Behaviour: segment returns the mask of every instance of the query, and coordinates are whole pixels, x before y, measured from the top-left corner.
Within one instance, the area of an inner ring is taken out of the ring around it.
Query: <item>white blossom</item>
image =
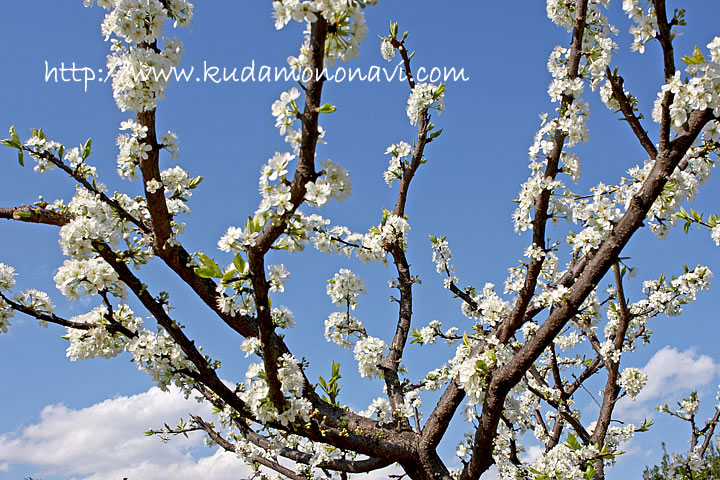
[[[636,368],[625,368],[622,372],[620,377],[618,380],[618,385],[624,389],[633,400],[634,400],[647,383],[647,374]]]
[[[378,338],[368,336],[358,341],[354,348],[354,355],[355,359],[358,363],[358,371],[362,377],[371,377],[375,376],[379,377],[381,374],[378,366],[381,362],[387,348],[385,342]]]

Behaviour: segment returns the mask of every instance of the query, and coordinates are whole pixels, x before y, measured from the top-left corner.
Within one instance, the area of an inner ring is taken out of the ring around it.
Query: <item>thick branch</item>
[[[323,72],[325,44],[328,26],[327,21],[318,13],[317,21],[312,23],[310,37],[310,45],[308,57],[308,70],[314,73],[305,86],[305,103],[304,110],[300,118],[302,125],[302,134],[300,146],[300,154],[295,175],[290,187],[292,208],[285,216],[291,216],[304,200],[307,182],[316,180],[317,176],[314,164],[319,131],[318,126],[319,114],[317,110],[320,106],[322,90],[325,77],[316,73]],[[265,227],[256,239],[256,245],[252,248],[260,255],[264,255],[285,230],[288,223],[284,220],[276,220]]]
[[[412,282],[409,265],[401,247],[395,244],[391,250],[398,273],[398,278],[400,293],[400,312],[395,334],[387,356],[383,360],[380,366],[384,376],[392,411],[394,416],[403,403],[403,393],[398,374],[398,370],[411,325],[412,307]],[[409,421],[405,418],[396,418],[403,426],[409,428]]]
[[[492,374],[486,393],[479,427],[476,433],[473,455],[462,478],[476,478],[492,464],[492,444],[499,419],[507,394],[553,340],[569,320],[576,315],[580,306],[607,272],[632,236],[643,224],[649,210],[662,191],[669,178],[706,123],[713,117],[710,110],[692,112],[689,122],[690,131],[683,131],[671,143],[667,151],[660,149],[654,166],[640,190],[633,198],[627,210],[610,235],[601,245],[573,286],[569,290],[566,301],[551,311],[547,319],[507,364]]]
[[[149,292],[146,286],[132,273],[127,265],[118,259],[113,251],[106,245],[95,242],[93,245],[103,259],[113,268],[120,278],[130,289],[157,321],[160,326],[167,331],[174,341],[198,370],[199,376],[197,380],[201,381],[241,415],[246,415],[245,404],[220,380],[215,371],[209,364],[205,356],[201,354],[195,345],[184,333],[180,327],[171,319],[165,310],[163,304],[155,299]]]
[[[35,223],[59,226],[64,226],[72,220],[72,216],[69,214],[55,211],[44,208],[23,205],[18,207],[0,208],[0,219],[16,220],[31,223]]]
[[[510,317],[504,323],[497,337],[501,343],[505,343],[525,321],[525,315],[536,288],[538,278],[544,262],[544,257],[533,257],[528,268],[524,284],[519,294]],[[587,0],[579,0],[575,7],[576,16],[568,62],[568,79],[574,79],[578,77],[580,61],[583,55],[582,43],[585,27]],[[552,191],[544,188],[535,201],[535,213],[532,224],[533,234],[533,246],[540,248],[544,251],[546,247],[545,242],[545,234],[548,217],[549,202]],[[548,156],[544,177],[554,179],[559,171],[559,163],[564,144],[567,137],[567,132],[557,128],[553,140],[553,149]],[[574,101],[573,97],[563,95],[560,112],[566,111]]]
[[[254,246],[248,249],[248,257],[253,286],[253,291],[257,312],[258,325],[266,377],[270,391],[270,399],[279,411],[284,410],[285,401],[277,375],[278,359],[281,353],[275,341],[274,325],[271,316],[268,293],[268,284],[265,277],[264,256],[275,241],[285,230],[288,223],[284,220],[270,222],[260,233]],[[300,117],[302,124],[302,135],[298,165],[290,188],[293,207],[290,216],[303,201],[306,191],[306,184],[317,177],[314,164],[316,143],[318,138],[318,114],[317,110],[320,105],[324,76],[319,78],[314,74],[305,87],[306,94],[304,112]],[[327,21],[318,14],[317,21],[312,23],[310,38],[310,49],[308,57],[308,68],[313,72],[321,72],[324,64],[324,51],[327,32]]]

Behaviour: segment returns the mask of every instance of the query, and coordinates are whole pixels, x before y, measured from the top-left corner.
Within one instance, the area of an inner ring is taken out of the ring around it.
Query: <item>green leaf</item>
[[[21,145],[21,142],[19,136],[16,131],[14,127],[15,126],[11,126],[9,132],[11,134],[11,138],[19,145]]]
[[[17,144],[14,139],[2,139],[4,140],[0,140],[0,144],[1,143],[6,146],[14,148],[21,148],[21,145]]]
[[[335,106],[328,103],[316,108],[317,113],[332,113],[336,111],[336,107]]]
[[[18,151],[18,161],[21,166],[24,166],[24,158],[23,151],[24,150],[20,149]]]
[[[574,450],[578,450],[582,448],[581,444],[578,441],[574,434],[570,434],[568,435],[567,444]]]
[[[398,33],[398,28],[399,24],[396,22],[391,22],[390,27],[390,34],[393,38],[397,37]]]
[[[224,282],[228,282],[234,277],[237,272],[233,269],[232,268],[222,274],[222,281]]]
[[[81,152],[81,156],[84,161],[90,154],[91,152],[92,139],[90,137],[83,146]]]
[[[245,273],[247,264],[246,263],[240,254],[239,253],[233,258],[233,263],[237,270],[240,275],[244,274]]]
[[[386,224],[387,220],[391,214],[391,212],[386,209],[383,209],[383,216],[381,222],[381,226],[383,226]]]
[[[200,176],[193,178],[189,181],[188,186],[189,189],[194,189],[203,181],[204,177]]]
[[[433,140],[441,135],[443,131],[443,129],[440,129],[440,130],[433,132],[429,135],[429,139],[430,141]]]
[[[686,56],[682,57],[682,61],[688,65],[697,65],[706,63],[705,57],[700,49],[696,45],[692,56]]]
[[[590,480],[594,477],[597,472],[595,468],[590,466],[589,466],[584,473],[583,478],[586,480]]]
[[[202,264],[200,267],[196,267],[195,270],[196,274],[202,278],[221,278],[223,274],[216,262],[203,253],[198,253],[198,258]]]

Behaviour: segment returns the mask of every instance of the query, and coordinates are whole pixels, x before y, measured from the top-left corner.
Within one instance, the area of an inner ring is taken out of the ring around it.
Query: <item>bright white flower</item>
[[[711,237],[717,246],[720,246],[720,224],[719,224],[712,228],[711,233]]]
[[[392,61],[395,54],[395,49],[390,41],[386,39],[383,39],[380,48],[382,57],[389,62]]]
[[[443,101],[445,88],[443,84],[439,86],[427,83],[416,84],[409,97],[406,110],[407,115],[412,125],[416,124],[421,114],[432,108],[440,112],[445,108],[444,99]]]
[[[171,154],[171,159],[176,161],[179,154],[178,140],[177,136],[174,132],[168,131],[168,132],[161,134],[159,138],[159,141],[164,149],[168,150]]]
[[[389,423],[392,419],[392,413],[389,401],[385,398],[381,397],[373,400],[367,410],[359,412],[359,414],[365,417],[371,418],[375,417],[379,422],[380,424]]]
[[[268,160],[267,166],[263,173],[267,176],[269,181],[275,181],[282,178],[288,172],[287,168],[289,161],[296,157],[286,152],[282,153],[276,152],[274,156]]]
[[[124,335],[118,332],[111,334],[108,329],[109,322],[107,318],[108,312],[106,306],[100,306],[86,314],[73,317],[72,320],[80,323],[96,325],[95,329],[85,330],[68,328],[66,338],[70,341],[65,355],[72,361],[79,359],[94,358],[98,357],[109,358],[116,356],[123,351],[128,341]],[[120,305],[113,309],[113,321],[127,328],[133,332],[138,332],[142,327],[142,318],[133,316],[133,311],[126,305]]]
[[[162,186],[162,183],[160,182],[156,179],[152,179],[146,183],[146,189],[149,193],[153,194],[157,192]]]
[[[248,337],[241,342],[240,349],[246,352],[245,358],[252,354],[259,354],[261,351],[261,342],[259,338],[255,337]]]
[[[387,170],[384,173],[384,178],[388,186],[392,186],[392,182],[397,179],[401,179],[408,164],[408,158],[412,152],[410,145],[407,143],[402,141],[388,147],[385,154],[392,154]]]
[[[438,335],[442,328],[442,323],[436,320],[430,322],[428,326],[424,327],[418,331],[418,340],[421,345],[431,344],[435,344]]]
[[[328,280],[328,284],[326,288],[326,292],[334,304],[341,307],[347,306],[351,309],[355,308],[357,304],[356,300],[360,293],[365,293],[364,283],[362,279],[351,271],[347,269],[341,269],[333,278]]]
[[[11,266],[7,265],[3,263],[0,263],[0,290],[7,290],[13,288],[15,285],[15,269]]]
[[[276,292],[274,291],[284,292],[284,288],[286,280],[290,275],[290,273],[284,265],[283,263],[279,265],[271,265],[268,267],[269,273],[268,283],[270,284],[270,292]]]
[[[362,377],[371,377],[375,376],[380,377],[381,373],[378,367],[384,357],[387,347],[384,341],[378,338],[368,336],[358,341],[354,348],[354,357],[358,364],[358,371]]]
[[[356,318],[349,315],[345,312],[332,312],[325,321],[325,330],[324,332],[326,340],[344,348],[350,348],[353,344],[350,337],[354,336],[358,339],[365,335],[365,330],[361,322]]]
[[[9,319],[14,316],[14,310],[4,299],[0,298],[0,333],[7,333],[9,325],[11,326]]]
[[[144,330],[127,343],[126,350],[133,354],[133,360],[139,369],[148,373],[161,390],[167,391],[169,385],[173,383],[187,395],[191,394],[191,387],[178,372],[184,370],[195,371],[195,367],[187,358],[180,348],[164,330],[157,334],[148,330]]]
[[[636,368],[625,368],[623,371],[618,381],[619,386],[625,389],[629,396],[634,400],[647,383],[647,374]]]
[[[329,198],[335,198],[341,205],[352,192],[352,185],[349,173],[346,169],[339,164],[335,163],[328,159],[322,163],[324,176],[320,180],[326,180],[330,191]]]
[[[21,292],[15,296],[15,302],[29,308],[38,313],[51,314],[55,311],[55,307],[47,293],[34,289],[28,289]],[[39,320],[40,326],[47,328],[47,322],[43,320]]]
[[[294,317],[292,312],[289,308],[282,306],[284,307],[273,307],[271,311],[271,316],[273,320],[274,325],[280,328],[291,328],[295,326]]]
[[[700,401],[696,394],[692,394],[692,395],[684,399],[679,403],[680,409],[679,413],[686,418],[690,419],[689,418],[697,413],[700,403]]]
[[[236,227],[231,226],[221,238],[218,242],[218,248],[225,252],[230,252],[236,241],[239,240],[243,232],[243,229]]]
[[[271,111],[276,120],[275,126],[280,129],[280,134],[284,135],[291,129],[291,125],[297,120],[297,115],[299,112],[297,104],[294,102],[299,98],[300,94],[298,89],[294,87],[287,91],[282,93],[280,99],[276,101],[272,104]]]
[[[117,274],[107,262],[101,258],[73,260],[66,260],[60,268],[54,278],[57,287],[68,299],[76,299],[81,295],[94,295],[102,291],[110,291],[117,296],[124,297],[124,289]]]

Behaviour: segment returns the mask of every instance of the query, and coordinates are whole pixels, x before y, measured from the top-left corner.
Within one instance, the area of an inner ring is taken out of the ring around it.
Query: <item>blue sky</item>
[[[425,151],[428,158],[412,185],[407,213],[412,227],[408,258],[423,282],[416,290],[415,320],[418,328],[435,319],[465,328],[457,300],[450,298],[432,264],[428,235],[446,235],[454,252],[462,285],[503,284],[508,268],[515,265],[530,237],[514,233],[510,217],[519,185],[527,176],[527,150],[539,125],[538,114],[553,110],[546,93],[550,77],[545,68],[548,53],[556,44],[568,45],[569,35],[546,19],[544,2],[527,2],[523,12],[499,2],[403,2],[386,0],[366,11],[370,33],[354,66],[396,66],[381,59],[377,35],[385,35],[391,19],[410,32],[409,46],[416,51],[414,65],[464,68],[468,81],[448,84],[445,113],[432,119],[445,133]],[[8,334],[0,335],[0,371],[5,391],[0,400],[0,480],[33,476],[45,479],[115,479],[124,468],[138,478],[151,478],[174,465],[190,478],[214,468],[213,478],[238,478],[232,460],[201,447],[200,439],[163,445],[156,439],[137,439],[145,429],[174,422],[191,407],[175,397],[163,402],[146,375],[136,370],[126,355],[110,360],[68,361],[62,328],[40,329],[35,321],[17,317]],[[9,2],[0,18],[0,43],[5,46],[0,91],[0,130],[14,124],[23,139],[31,128],[42,127],[49,137],[73,146],[93,137],[93,162],[110,188],[140,194],[140,184],[121,181],[115,173],[116,139],[120,122],[132,116],[115,108],[109,84],[95,81],[84,92],[84,83],[45,81],[45,63],[103,68],[109,45],[100,36],[101,9],[84,9],[80,1],[37,0],[30,9],[25,2]],[[183,240],[189,251],[203,251],[229,263],[215,244],[228,226],[240,224],[258,206],[257,179],[261,164],[286,146],[274,127],[269,106],[290,83],[212,83],[192,81],[170,85],[158,109],[158,128],[179,134],[182,167],[206,178],[189,203],[192,211]],[[392,208],[396,193],[381,180],[389,158],[383,153],[390,143],[416,138],[405,114],[406,83],[327,83],[323,98],[339,110],[323,118],[327,143],[318,148],[319,159],[331,158],[350,170],[354,194],[343,204],[324,207],[320,214],[359,232],[378,222],[383,208]],[[716,340],[720,334],[715,291],[706,292],[678,318],[656,319],[652,344],[624,358],[625,365],[643,367],[657,374],[646,395],[622,411],[657,418],[651,433],[636,436],[610,478],[638,477],[643,465],[658,460],[662,438],[671,449],[685,450],[686,426],[654,415],[653,406],[677,400],[694,388],[707,400],[703,412],[711,406],[720,374]],[[396,305],[387,302],[392,268],[309,252],[292,256],[277,253],[269,263],[285,263],[293,274],[278,301],[294,310],[297,324],[288,341],[297,356],[310,359],[309,377],[328,376],[330,360],[342,360],[345,386],[341,400],[360,410],[382,393],[380,384],[357,377],[351,353],[328,345],[322,336],[324,319],[334,308],[325,294],[325,282],[340,268],[351,268],[365,278],[367,292],[356,311],[374,335],[390,339]],[[202,70],[204,64],[241,68],[252,63],[283,67],[287,55],[295,55],[302,39],[302,27],[294,22],[278,33],[272,24],[270,2],[197,2],[192,26],[172,33],[185,42],[184,66]],[[86,312],[89,303],[63,301],[51,278],[62,261],[55,227],[0,223],[0,260],[17,268],[19,287],[48,290],[65,317]],[[661,241],[641,230],[624,253],[640,271],[627,290],[637,300],[643,279],[682,273],[682,265],[705,264],[720,275],[720,257],[707,232],[677,230]],[[627,128],[590,93],[590,143],[576,148],[584,167],[579,192],[600,181],[611,183],[646,156]],[[155,291],[168,290],[177,316],[211,356],[223,360],[222,378],[239,380],[246,364],[238,341],[160,265],[155,263],[142,274]],[[59,173],[33,174],[31,166],[19,167],[11,149],[1,149],[0,207],[34,202],[40,193],[47,200],[71,198],[74,186]],[[651,44],[644,56],[629,53],[628,25],[616,1],[612,8],[621,46],[614,59],[647,119],[662,78],[659,48]],[[718,32],[719,4],[695,1],[687,4],[687,25],[675,46],[678,57],[708,43]],[[404,359],[418,377],[447,359],[452,351],[442,346],[411,347]],[[712,178],[692,208],[717,213],[720,197],[717,178]],[[125,426],[116,436],[96,434],[103,426],[115,429]],[[592,401],[582,396],[577,401],[592,415]],[[441,445],[447,458],[454,451],[455,440]],[[87,463],[87,455],[99,455],[107,461]],[[652,133],[656,125],[644,120]]]

